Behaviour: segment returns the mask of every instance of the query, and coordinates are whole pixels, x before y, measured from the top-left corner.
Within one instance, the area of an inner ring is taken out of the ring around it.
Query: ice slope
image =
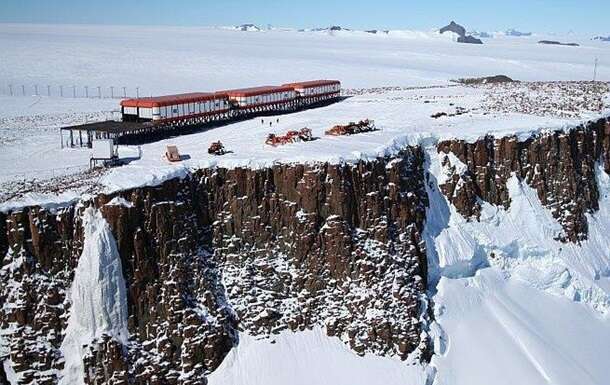
[[[435,385],[516,384],[606,384],[609,376],[607,358],[610,354],[610,187],[610,179],[600,166],[596,172],[601,196],[599,211],[589,216],[589,239],[580,245],[564,244],[553,239],[562,230],[548,210],[542,206],[535,191],[513,176],[508,184],[512,206],[507,210],[484,203],[480,222],[464,220],[440,193],[434,184],[446,178],[435,149],[428,151],[432,185],[429,191],[431,202],[428,218],[426,239],[433,283],[436,323],[431,329],[435,339],[435,356],[431,364],[438,369]]]
[[[122,267],[115,240],[108,224],[102,216],[101,212],[92,208],[87,208],[84,212],[83,220],[84,228],[84,241],[83,250],[76,269],[70,294],[71,304],[66,333],[61,349],[65,359],[65,367],[59,384],[83,384],[83,374],[82,357],[85,353],[87,345],[91,344],[93,340],[105,334],[126,343],[128,338],[127,323],[127,302],[125,282],[122,273]]]
[[[284,332],[275,337],[273,343],[268,340],[260,340],[244,334],[240,335],[239,345],[229,353],[219,368],[208,377],[209,385],[272,385],[279,384],[306,385],[366,385],[375,384],[398,385],[425,385],[427,377],[425,368],[418,364],[407,365],[399,360],[368,355],[360,358],[337,338],[327,337],[323,330],[318,328],[297,333]]]
[[[443,342],[438,342],[440,355],[433,357],[433,364],[438,370],[435,385],[482,385],[543,384],[566,385],[606,385],[609,377],[608,358],[610,354],[610,322],[582,304],[574,302],[564,297],[550,295],[518,280],[505,278],[500,270],[489,268],[479,271],[474,277],[458,279],[442,278],[436,296],[438,321],[444,331]]]

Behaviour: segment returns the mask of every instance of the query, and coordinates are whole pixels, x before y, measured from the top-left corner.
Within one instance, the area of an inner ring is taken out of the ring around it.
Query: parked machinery
[[[347,135],[351,135],[361,133],[375,131],[376,129],[375,125],[373,120],[366,119],[360,121],[357,123],[351,122],[346,125],[336,125],[330,129],[325,132],[326,135],[337,136]]]
[[[274,146],[303,141],[309,141],[313,140],[312,130],[306,127],[298,131],[294,130],[289,131],[284,135],[278,135],[271,133],[268,136],[265,143],[269,145]]]
[[[212,142],[209,148],[208,149],[208,153],[214,155],[223,155],[227,153],[227,152],[224,146],[220,140],[216,142]]]

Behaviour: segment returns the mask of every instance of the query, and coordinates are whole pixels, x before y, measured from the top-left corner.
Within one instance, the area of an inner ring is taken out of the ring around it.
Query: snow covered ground
[[[118,107],[118,99],[58,97],[58,86],[64,86],[64,95],[71,95],[71,86],[77,86],[81,95],[86,85],[94,95],[97,87],[114,87],[117,95],[125,86],[131,95],[138,86],[142,95],[213,90],[318,78],[336,78],[342,80],[344,88],[447,85],[449,80],[464,77],[504,74],[520,80],[587,80],[592,78],[594,58],[599,58],[598,79],[610,80],[610,47],[605,43],[572,36],[564,38],[582,43],[581,47],[544,46],[536,43],[542,36],[522,38],[502,37],[486,40],[482,46],[455,43],[453,35],[414,31],[390,31],[387,35],[353,31],[323,32],[283,30],[251,32],[217,28],[199,28],[0,24],[0,44],[3,48],[0,64],[0,95],[0,165],[0,181],[40,179],[79,172],[88,167],[89,150],[60,148],[59,126],[109,118]],[[235,153],[220,160],[221,164],[242,164],[317,158],[321,160],[372,156],[405,142],[407,134],[412,142],[426,135],[478,135],[487,131],[505,132],[557,127],[567,123],[561,120],[519,116],[465,116],[454,119],[431,120],[428,115],[448,109],[450,102],[467,108],[482,103],[482,94],[466,89],[438,89],[423,91],[406,91],[383,95],[362,95],[330,107],[282,117],[280,124],[270,129],[253,121],[231,125],[205,133],[145,146],[143,159],[124,172],[132,174],[138,170],[147,170],[148,174],[134,183],[153,182],[180,172],[159,159],[165,145],[173,141],[192,159],[178,167],[190,167],[216,162],[205,151],[210,141],[222,139]],[[332,125],[366,117],[375,119],[382,131],[356,139],[335,138],[273,150],[261,145],[268,131],[279,133],[288,129],[309,126],[317,136]],[[48,84],[52,89],[52,96],[7,96],[11,85],[15,95],[21,92],[21,85],[27,85],[26,95],[34,94],[34,85],[39,85],[39,94],[46,94]],[[107,181],[110,189],[128,186],[123,178]],[[436,97],[435,103],[424,106],[422,98]],[[136,150],[123,148],[123,156],[133,156]]]
[[[231,351],[218,369],[208,379],[210,385],[230,384],[235,385],[259,385],[280,384],[309,385],[313,384],[352,385],[384,384],[391,385],[425,385],[427,377],[425,368],[418,364],[407,365],[400,360],[369,355],[360,358],[337,338],[328,338],[323,330],[317,328],[298,333],[283,332],[274,339],[272,344],[269,340],[259,340],[244,334],[240,335],[239,345]]]
[[[475,139],[487,133],[502,135],[513,133],[527,134],[543,129],[554,129],[576,125],[585,118],[599,116],[599,112],[579,111],[576,117],[541,116],[521,113],[489,111],[485,106],[490,89],[459,86],[445,86],[437,88],[371,92],[351,97],[341,102],[329,106],[281,116],[266,117],[264,125],[259,118],[231,124],[194,134],[175,137],[142,146],[142,158],[122,167],[110,170],[100,181],[107,192],[143,185],[153,185],[169,178],[185,174],[188,170],[215,165],[229,167],[243,166],[258,167],[280,162],[328,161],[332,162],[349,161],[392,154],[406,145],[452,137]],[[78,172],[87,168],[90,149],[60,149],[57,131],[31,128],[22,130],[14,129],[6,130],[8,139],[0,153],[0,163],[10,166],[0,169],[0,182],[22,179],[40,178]],[[366,118],[375,120],[378,131],[347,137],[324,136],[324,131],[337,124],[344,124]],[[282,134],[289,130],[298,130],[308,126],[318,140],[273,147],[263,144],[268,133]],[[169,164],[163,156],[167,144],[176,144],[182,155],[189,155],[184,162]],[[219,157],[207,154],[209,143],[220,139],[232,153]],[[120,146],[120,156],[133,157],[139,153],[136,147]],[[432,115],[440,112],[455,113],[458,107],[469,111],[462,115],[433,118]],[[53,101],[43,99],[42,106]]]
[[[301,32],[286,30],[247,32],[216,28],[203,28],[60,25],[20,25],[2,24],[0,28],[0,45],[3,49],[0,65],[0,87],[40,84],[42,94],[47,86],[89,86],[93,93],[96,86],[133,89],[138,85],[142,94],[215,90],[254,85],[286,83],[298,79],[340,78],[346,87],[401,86],[443,84],[451,78],[503,74],[522,80],[592,80],[594,58],[599,57],[598,79],[610,80],[610,50],[605,42],[591,41],[589,36],[562,36],[502,37],[484,40],[484,45],[456,44],[454,35],[427,31],[392,31],[388,34],[371,34],[355,31],[319,32]],[[580,42],[580,47],[548,46],[536,44],[543,39]]]

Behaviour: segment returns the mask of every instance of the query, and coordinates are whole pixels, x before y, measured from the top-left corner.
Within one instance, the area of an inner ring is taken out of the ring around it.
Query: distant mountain
[[[532,36],[532,32],[522,32],[515,29],[509,29],[505,32],[506,36],[521,37],[523,37]]]
[[[385,34],[389,34],[389,30],[384,30],[382,31],[374,29],[372,30],[366,30],[365,32],[372,34],[378,34],[382,33]]]
[[[606,42],[610,42],[610,36],[605,37],[603,36],[597,36],[592,39],[593,40],[594,40]]]
[[[322,27],[307,29],[300,29],[297,31],[302,32],[331,32],[346,31],[350,31],[352,30],[338,25],[334,25],[332,26],[326,27]],[[365,31],[368,32],[375,33],[371,31],[378,31],[376,30],[372,30],[370,31]]]
[[[261,28],[254,24],[241,24],[243,25],[235,26],[234,29],[242,31],[250,31],[257,32],[262,31],[262,28]]]
[[[459,36],[457,42],[461,43],[476,44],[484,44],[481,40],[471,35],[466,35],[466,29],[462,26],[458,24],[453,21],[452,20],[450,24],[440,29],[440,33],[442,34],[446,32],[451,32],[455,33]]]
[[[474,37],[483,38],[493,38],[493,34],[487,32],[481,31],[473,31],[469,33]]]
[[[458,24],[453,21],[450,21],[452,22],[448,25],[440,29],[440,33],[442,34],[446,32],[453,32],[459,35],[460,36],[465,36],[466,34],[466,29],[462,26]]]

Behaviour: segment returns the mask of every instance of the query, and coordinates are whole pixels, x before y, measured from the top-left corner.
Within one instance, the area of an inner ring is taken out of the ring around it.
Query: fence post
[[[73,86],[73,98],[76,98],[76,86]]]
[[[101,87],[99,86],[97,87],[98,93],[98,98],[100,99],[102,98],[101,91]]]
[[[25,85],[22,85],[22,93],[24,97],[26,95],[25,90]]]
[[[38,86],[37,83],[34,87],[35,95],[36,96],[40,95],[38,93]]]
[[[63,85],[60,85],[60,97],[63,97]]]
[[[12,85],[9,85],[9,90],[10,96],[13,96],[13,92]]]
[[[88,86],[83,87],[85,88],[85,97],[88,98]]]
[[[111,94],[111,98],[114,98],[114,91],[113,93],[114,87],[112,86],[110,86]]]
[[[47,93],[50,98],[51,95],[51,86],[49,85],[47,85]]]
[[[124,86],[122,87],[123,91],[123,96],[124,98],[128,97],[126,95],[126,87]]]
[[[139,98],[139,87],[136,87],[136,98]]]

